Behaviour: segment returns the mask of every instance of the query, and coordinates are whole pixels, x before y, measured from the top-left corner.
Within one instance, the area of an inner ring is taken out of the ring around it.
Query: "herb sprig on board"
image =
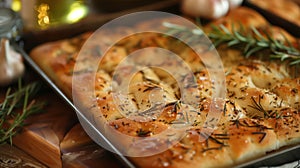
[[[23,86],[19,80],[18,87],[14,92],[12,88],[8,88],[5,97],[3,101],[1,101],[0,108],[0,144],[5,142],[9,140],[12,144],[12,137],[21,129],[24,124],[25,119],[30,115],[41,111],[45,104],[45,102],[38,102],[33,98],[40,89],[40,86],[38,82],[36,82]]]
[[[263,51],[268,51],[268,55],[270,59],[276,59],[282,61],[288,61],[290,65],[300,65],[300,51],[294,47],[292,45],[287,39],[283,40],[279,40],[272,38],[272,36],[265,31],[263,36],[256,28],[252,27],[251,29],[251,33],[245,31],[242,26],[237,30],[229,31],[225,26],[221,25],[217,26],[213,25],[211,31],[207,34],[208,38],[212,41],[215,47],[222,45],[226,45],[228,47],[237,49],[241,50],[246,58],[253,56],[257,53]],[[185,38],[186,37],[188,41],[191,41],[204,36],[200,29],[191,29],[184,26],[166,22],[162,24],[168,29],[167,32],[170,35],[181,35]]]

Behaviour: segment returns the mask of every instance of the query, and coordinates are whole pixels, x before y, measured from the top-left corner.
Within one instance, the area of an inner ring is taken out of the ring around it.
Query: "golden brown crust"
[[[231,31],[237,30],[241,27],[239,26],[243,26],[247,29],[251,29],[251,27],[255,27],[256,28],[267,25],[268,23],[265,18],[258,13],[252,9],[245,7],[240,7],[230,11],[226,16],[211,22],[208,26],[208,30],[211,24],[218,25],[223,25]]]
[[[300,89],[300,79],[298,78],[294,79],[286,79],[281,82],[276,84],[271,90],[275,93],[285,101],[292,107],[296,109],[300,109],[300,93],[299,95]]]
[[[291,0],[275,0],[277,1],[271,0],[251,0],[250,2],[262,8],[283,18],[284,19],[285,19],[296,24],[300,25],[300,9],[299,5]]]
[[[52,42],[46,44],[48,45],[42,45],[32,50],[30,54],[31,57],[40,67],[53,81],[56,85],[64,91],[67,95],[71,97],[72,93],[72,78],[71,74],[73,70],[74,62],[76,58],[78,52],[85,41],[90,35],[90,33],[87,33],[72,39]]]
[[[277,136],[277,143],[278,147],[281,147],[289,145],[296,144],[300,142],[300,137],[299,139],[300,133],[300,129],[298,121],[299,121],[300,117],[299,111],[298,111],[294,109],[287,108],[283,108],[278,111],[281,117],[265,119],[267,120],[263,121],[268,124],[273,129]]]

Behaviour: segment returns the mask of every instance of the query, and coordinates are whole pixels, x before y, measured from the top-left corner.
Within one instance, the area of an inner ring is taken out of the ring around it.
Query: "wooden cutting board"
[[[121,163],[109,152],[105,150],[91,140],[85,132],[79,123],[70,130],[64,138],[60,145],[62,153],[63,168],[86,168],[105,167],[116,168],[123,167]]]
[[[76,114],[62,99],[51,90],[43,91],[37,99],[42,100],[47,100],[48,104],[45,108],[43,112],[32,116],[26,121],[27,125],[22,131],[13,138],[13,144],[39,161],[49,167],[53,167],[57,168],[61,167],[76,168],[87,168],[102,165],[106,167],[122,167],[121,163],[109,152],[105,150],[93,142],[84,131],[78,122]]]
[[[48,103],[42,113],[32,116],[26,121],[27,125],[23,130],[23,131],[13,138],[13,144],[28,153],[32,156],[46,165],[50,167],[62,167],[60,145],[60,143],[66,134],[72,127],[77,121],[75,113],[59,98],[50,90],[45,90],[42,94],[38,99],[44,101]]]

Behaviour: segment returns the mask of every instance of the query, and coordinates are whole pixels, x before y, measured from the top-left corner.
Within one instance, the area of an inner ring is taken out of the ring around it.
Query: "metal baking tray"
[[[106,137],[100,132],[94,126],[85,116],[80,110],[76,108],[72,101],[57,87],[54,83],[40,68],[23,49],[18,45],[14,44],[15,49],[22,55],[27,64],[37,72],[37,73],[67,104],[71,106],[73,110],[77,113],[78,117],[80,117],[81,121],[85,121],[85,124],[88,124],[91,131],[99,136],[103,140],[100,142],[104,142],[113,149],[116,154],[118,159],[125,165],[123,166],[131,167],[135,167],[133,163],[126,157],[122,155]],[[235,166],[235,167],[239,168],[246,167],[262,167],[277,166],[294,161],[300,160],[300,144],[291,146],[287,146],[275,151],[270,152],[264,156],[257,158]]]
[[[13,45],[18,52],[20,52],[26,62],[48,85],[76,112],[78,117],[88,125],[92,132],[98,135],[102,139],[101,143],[105,142],[116,154],[116,157],[127,167],[135,167],[134,163],[131,162],[127,157],[123,156],[111,142],[96,128],[94,126],[85,116],[62,91],[55,84],[40,68],[31,58],[28,54],[27,50],[28,51],[36,45],[43,42],[38,41],[32,44],[32,43],[27,47],[25,42],[25,48],[19,45],[15,44]],[[296,144],[298,145],[288,146],[284,147],[278,150],[267,153],[266,155],[255,159],[250,160],[241,164],[234,166],[239,168],[244,167],[262,167],[279,166],[283,164],[298,160],[300,160],[300,144]],[[49,32],[39,32],[28,38],[33,33],[27,34],[27,40],[33,40],[40,36],[47,34],[49,35]],[[177,13],[178,6],[174,6],[179,0],[172,0],[172,3],[164,5],[164,7],[172,7],[172,4]],[[95,20],[92,25],[94,25],[88,28],[90,31],[94,28],[93,26],[98,25],[98,26],[105,22],[103,20]],[[85,29],[78,31],[67,35],[71,36],[86,31],[86,27]],[[64,28],[55,31],[61,32],[65,32],[68,27],[62,27]],[[52,41],[57,39],[46,39]],[[247,1],[244,5],[248,6]],[[120,13],[113,16],[117,17]],[[52,30],[50,34],[54,34]],[[60,37],[61,39],[67,37]],[[109,17],[113,17],[110,14]],[[78,25],[82,25],[80,22]],[[134,12],[133,10],[130,12]]]

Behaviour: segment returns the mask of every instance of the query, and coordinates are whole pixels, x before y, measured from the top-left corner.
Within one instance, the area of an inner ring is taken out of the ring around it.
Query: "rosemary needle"
[[[0,105],[0,144],[6,142],[8,139],[12,144],[12,137],[21,129],[24,124],[25,119],[30,115],[35,113],[40,112],[45,104],[44,102],[36,102],[33,97],[37,94],[40,89],[40,83],[36,82],[23,86],[20,81],[18,87],[16,91],[12,92],[12,88],[8,88],[5,97],[3,101]]]

